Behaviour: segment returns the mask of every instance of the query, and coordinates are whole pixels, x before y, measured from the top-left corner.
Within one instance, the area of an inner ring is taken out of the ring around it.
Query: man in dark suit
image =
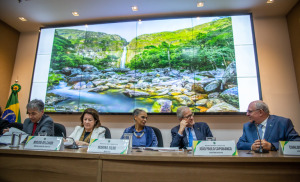
[[[247,116],[249,117],[249,122],[245,123],[243,129],[243,134],[240,138],[237,144],[237,150],[255,150],[259,148],[260,144],[258,136],[259,133],[261,140],[261,144],[263,148],[270,151],[274,151],[278,150],[279,145],[279,141],[300,141],[300,138],[298,134],[295,130],[291,120],[287,118],[269,114],[269,109],[266,103],[262,101],[254,101],[249,104],[247,112]],[[257,132],[255,124],[258,126],[258,134]]]
[[[0,106],[0,135],[1,135],[8,131],[10,126],[9,122],[8,121],[1,118],[3,110],[2,112],[2,110]]]
[[[191,147],[192,145],[192,141],[195,140],[206,140],[206,137],[213,137],[209,127],[206,123],[202,122],[195,123],[194,120],[194,115],[191,110],[187,107],[186,106],[182,106],[177,109],[177,117],[180,121],[180,125],[176,126],[177,127],[172,128],[171,132],[172,138],[171,147],[177,147],[186,149],[187,147]]]
[[[39,132],[46,132],[47,134],[47,136],[53,136],[54,134],[54,124],[52,119],[48,116],[44,114],[44,104],[42,100],[35,99],[35,100],[30,101],[26,106],[29,117],[30,118],[25,119],[23,126],[23,131],[32,136],[37,136]]]

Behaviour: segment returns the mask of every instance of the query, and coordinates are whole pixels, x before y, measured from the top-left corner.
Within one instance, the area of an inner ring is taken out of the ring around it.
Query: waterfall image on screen
[[[127,22],[111,23],[83,26],[53,28],[42,30],[40,38],[47,37],[40,41],[37,56],[31,93],[31,99],[39,98],[45,101],[45,112],[81,112],[87,108],[95,108],[98,112],[107,113],[131,113],[136,107],[151,113],[170,113],[175,112],[179,106],[189,106],[193,112],[242,112],[244,108],[243,99],[239,93],[242,90],[248,90],[243,80],[247,79],[254,80],[256,93],[255,98],[259,99],[258,94],[256,68],[253,51],[246,51],[253,56],[252,65],[254,73],[239,77],[237,58],[244,54],[246,49],[242,50],[236,50],[249,45],[248,43],[236,44],[234,33],[232,17],[209,17],[200,19],[194,18],[171,19],[136,22]],[[240,63],[247,62],[246,58],[240,58]],[[43,64],[43,68],[38,68]]]

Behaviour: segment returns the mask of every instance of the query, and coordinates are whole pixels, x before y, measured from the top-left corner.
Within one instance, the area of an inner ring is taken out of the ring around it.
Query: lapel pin
[[[198,130],[200,129],[198,128],[197,128]]]
[[[272,127],[272,125],[269,126]]]

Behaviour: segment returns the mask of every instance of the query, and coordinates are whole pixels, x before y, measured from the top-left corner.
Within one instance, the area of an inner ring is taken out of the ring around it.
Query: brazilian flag
[[[10,122],[14,122],[21,123],[20,111],[18,99],[18,95],[17,93],[21,90],[21,86],[19,84],[15,84],[11,86],[11,88],[12,92],[10,96],[5,109],[2,115],[2,119],[6,120]]]

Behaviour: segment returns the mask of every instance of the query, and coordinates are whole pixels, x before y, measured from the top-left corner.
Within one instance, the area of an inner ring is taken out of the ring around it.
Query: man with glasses
[[[255,150],[259,148],[260,144],[258,134],[260,135],[262,148],[270,151],[274,151],[278,150],[279,145],[279,141],[300,141],[300,138],[298,134],[295,130],[291,120],[290,119],[274,115],[270,115],[269,109],[266,103],[262,101],[258,100],[259,101],[254,101],[249,104],[247,112],[247,116],[249,117],[249,122],[245,123],[243,129],[243,134],[240,138],[237,144],[237,150]],[[258,133],[257,133],[255,123],[258,128]]]
[[[192,141],[195,140],[206,140],[206,137],[213,137],[209,127],[206,123],[202,122],[195,123],[194,120],[194,114],[189,108],[189,107],[184,106],[177,108],[177,117],[180,121],[180,125],[176,126],[177,127],[172,128],[171,132],[172,138],[171,147],[177,147],[186,149],[187,147],[191,147],[192,145]]]

